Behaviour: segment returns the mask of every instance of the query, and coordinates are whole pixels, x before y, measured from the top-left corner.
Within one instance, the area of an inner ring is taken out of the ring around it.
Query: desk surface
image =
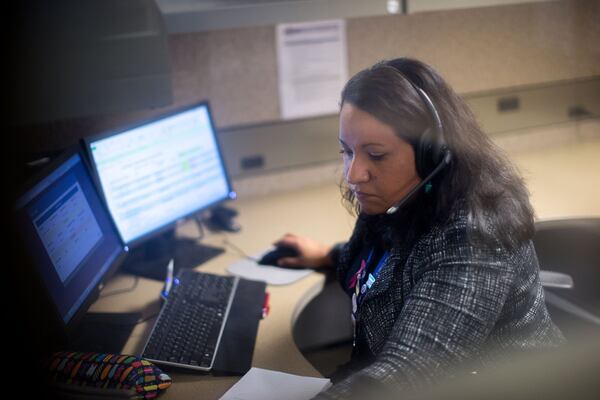
[[[308,235],[329,243],[346,240],[351,231],[354,221],[341,205],[338,187],[330,186],[302,190],[301,192],[281,194],[267,198],[239,201],[236,205],[240,212],[239,221],[243,228],[241,232],[233,234],[208,234],[201,242],[225,247],[226,252],[199,267],[199,271],[221,274],[226,274],[226,268],[241,257],[236,251],[223,245],[226,239],[249,254],[254,254],[270,246],[273,241],[287,232],[293,232]],[[271,308],[269,316],[260,322],[253,360],[253,366],[309,376],[321,376],[302,355],[293,341],[292,329],[294,321],[305,305],[320,292],[325,280],[322,274],[315,273],[288,286],[269,286]],[[100,312],[142,312],[144,317],[159,313],[159,294],[162,287],[161,282],[140,278],[137,288],[132,292],[101,298],[92,306],[91,311]],[[214,377],[192,372],[184,373],[170,373],[174,384],[165,394],[164,399],[189,398],[202,394],[202,399],[218,398],[237,381],[237,377]],[[139,354],[155,319],[153,318],[135,328],[123,351],[129,354]],[[118,274],[106,284],[105,292],[131,287],[135,280],[131,275]],[[178,234],[190,237],[199,235],[194,223],[186,223],[178,227]]]
[[[268,247],[273,241],[287,232],[302,234],[330,243],[347,239],[353,226],[353,219],[341,205],[338,188],[333,184],[260,198],[237,201],[236,208],[241,212],[238,219],[244,230],[235,234],[207,234],[202,243],[223,246],[225,238],[249,254],[254,254]],[[600,215],[600,150],[600,141],[548,150],[518,154],[514,159],[525,177],[532,194],[532,201],[539,218]],[[301,309],[323,288],[324,275],[314,273],[289,286],[270,286],[271,300],[271,314],[260,322],[253,362],[253,366],[310,376],[321,376],[302,355],[293,341],[292,326]],[[142,312],[145,317],[158,313],[160,303],[158,299],[162,283],[141,278],[138,287],[132,292],[101,298],[92,306],[91,311],[118,312]],[[189,398],[200,395],[204,399],[218,398],[237,381],[237,377],[215,377],[194,373],[178,373],[171,373],[174,384],[164,395],[164,399]],[[137,325],[124,349],[124,353],[139,354],[155,319]],[[226,267],[240,258],[239,254],[228,247],[227,252],[199,267],[199,271],[226,274]],[[130,287],[134,282],[133,276],[118,274],[107,283],[106,292]],[[198,234],[196,226],[188,223],[179,227],[178,232],[183,235],[193,237]]]

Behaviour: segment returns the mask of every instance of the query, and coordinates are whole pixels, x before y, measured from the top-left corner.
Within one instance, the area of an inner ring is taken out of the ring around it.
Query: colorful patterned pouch
[[[61,390],[68,390],[75,387],[94,389],[102,389],[125,392],[129,391],[131,398],[142,399],[152,399],[171,386],[171,378],[153,364],[139,357],[125,355],[76,352],[56,352],[52,357],[49,366],[49,375],[52,383]]]

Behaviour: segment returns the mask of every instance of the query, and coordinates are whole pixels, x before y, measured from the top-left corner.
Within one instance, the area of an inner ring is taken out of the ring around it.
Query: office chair
[[[576,326],[580,328],[600,328],[600,218],[577,218],[573,219],[547,220],[539,221],[535,224],[536,231],[533,241],[538,257],[541,270],[540,275],[541,281],[544,288],[546,301],[553,318],[564,331],[572,330]]]

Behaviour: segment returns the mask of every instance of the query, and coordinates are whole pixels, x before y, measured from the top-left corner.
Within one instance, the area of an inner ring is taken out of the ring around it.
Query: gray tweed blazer
[[[498,357],[511,353],[554,347],[565,340],[551,320],[545,305],[544,294],[540,281],[538,261],[531,240],[509,249],[496,240],[492,230],[483,236],[488,240],[474,240],[473,229],[468,223],[467,213],[461,211],[442,226],[434,226],[409,244],[398,243],[392,248],[379,276],[358,308],[357,321],[357,344],[350,364],[352,373],[317,397],[324,399],[346,398],[366,384],[386,387],[393,390],[414,388],[453,373],[460,364],[488,364]],[[349,244],[361,235],[356,229],[350,242],[336,247],[333,255],[337,261],[337,277],[344,286],[353,272]]]

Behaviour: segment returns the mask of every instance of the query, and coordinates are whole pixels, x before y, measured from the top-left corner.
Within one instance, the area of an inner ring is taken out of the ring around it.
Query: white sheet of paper
[[[345,20],[325,20],[310,22],[278,24],[276,33],[279,87],[281,115],[283,119],[290,119],[317,115],[338,113],[339,109],[339,100],[341,91],[348,78],[346,27]]]
[[[255,261],[247,259],[243,259],[228,266],[228,272],[246,279],[253,280],[263,281],[271,285],[287,285],[301,279],[310,274],[313,271],[309,269],[299,269],[283,268],[275,266],[258,265]],[[273,249],[270,248],[253,257],[259,259],[266,253]]]
[[[290,400],[307,400],[312,398],[332,385],[329,379],[307,377],[258,368],[253,367],[232,387],[219,399],[222,400],[279,400],[283,399]]]

